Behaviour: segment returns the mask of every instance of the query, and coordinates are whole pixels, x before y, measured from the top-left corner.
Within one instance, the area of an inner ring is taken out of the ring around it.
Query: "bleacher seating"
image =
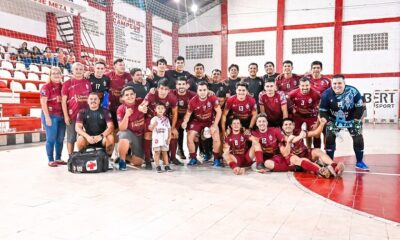
[[[26,76],[25,73],[19,71],[15,71],[14,74],[14,79],[22,80],[26,80]]]
[[[10,84],[10,89],[13,91],[24,91],[24,89],[21,83],[16,81],[12,81]]]
[[[45,74],[41,74],[41,79],[42,81],[46,81],[46,83],[49,79],[49,75]]]
[[[50,72],[50,68],[48,66],[42,65],[41,68],[41,72],[47,74],[51,73]]]
[[[0,77],[5,78],[12,78],[11,74],[8,70],[0,69]]]
[[[20,70],[25,71],[26,69],[24,64],[20,62],[17,62],[15,66],[16,71],[17,70]]]
[[[29,69],[32,73],[33,72],[40,73],[41,72],[38,66],[34,64],[30,64]]]
[[[37,92],[38,90],[35,84],[33,83],[28,82],[28,83],[25,84],[25,91],[28,91]]]
[[[35,80],[39,81],[40,80],[38,74],[30,72],[28,74],[28,79],[31,80]]]
[[[7,61],[2,61],[1,64],[1,68],[13,70],[14,68],[13,64],[11,62]]]

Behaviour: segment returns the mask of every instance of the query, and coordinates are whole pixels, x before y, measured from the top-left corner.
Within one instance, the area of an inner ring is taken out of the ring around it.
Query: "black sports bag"
[[[75,173],[95,173],[104,172],[108,171],[108,158],[107,154],[104,149],[100,148],[93,149],[88,149],[83,152],[74,152],[70,157],[67,164],[68,166],[68,171]]]

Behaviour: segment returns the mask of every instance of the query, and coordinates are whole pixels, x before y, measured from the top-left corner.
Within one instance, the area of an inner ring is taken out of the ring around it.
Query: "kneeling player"
[[[245,134],[243,131],[240,119],[235,117],[231,122],[231,132],[226,134],[224,146],[223,151],[223,158],[232,169],[235,175],[240,175],[245,173],[245,167],[250,167],[253,163],[256,153],[262,156],[261,147],[259,143],[257,138],[253,136]],[[249,148],[248,141],[252,141],[252,146],[250,150]]]
[[[188,147],[190,155],[190,160],[188,165],[194,165],[198,164],[195,145],[195,139],[201,132],[204,128],[209,127],[211,131],[211,135],[213,140],[213,144],[214,166],[221,167],[222,165],[219,152],[221,141],[220,143],[220,138],[218,125],[221,117],[222,112],[219,103],[218,99],[215,95],[209,96],[208,93],[208,87],[206,82],[199,82],[197,86],[197,95],[190,100],[187,112],[181,125],[184,130],[187,127],[188,132],[187,137]],[[193,112],[195,113],[192,120],[188,125],[188,122]]]

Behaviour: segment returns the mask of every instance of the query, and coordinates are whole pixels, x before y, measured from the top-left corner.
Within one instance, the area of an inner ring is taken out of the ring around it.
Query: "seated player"
[[[283,120],[282,129],[286,139],[293,135],[295,137],[292,142],[291,147],[291,153],[289,157],[290,163],[294,165],[301,166],[303,169],[311,171],[322,176],[327,177],[330,175],[337,176],[341,176],[344,170],[344,165],[342,162],[334,163],[330,157],[324,152],[320,148],[315,148],[309,149],[304,143],[303,139],[306,137],[310,137],[318,135],[322,132],[326,123],[326,120],[322,118],[319,125],[315,130],[307,132],[296,129],[295,128],[293,119],[287,118]],[[320,167],[315,163],[319,160],[321,161],[323,166],[327,166],[328,168]],[[329,175],[326,170],[330,171]]]
[[[248,135],[250,133],[251,129],[253,129],[257,115],[257,111],[256,100],[252,97],[248,95],[249,91],[248,90],[248,84],[241,82],[236,85],[236,95],[229,97],[226,101],[225,107],[221,118],[222,132],[224,133],[226,128],[227,118],[240,118],[242,126],[246,129]]]
[[[77,139],[77,147],[80,152],[88,147],[105,147],[107,153],[110,158],[113,151],[114,145],[113,128],[114,128],[111,116],[108,110],[104,109],[100,107],[100,98],[96,92],[90,93],[87,101],[90,108],[82,109],[80,110],[77,116],[75,130],[79,136]],[[111,163],[109,168],[112,168]]]
[[[230,131],[226,135],[224,143],[223,152],[223,158],[231,168],[236,175],[240,175],[245,173],[245,167],[250,167],[253,163],[253,159],[256,159],[256,154],[262,157],[261,147],[259,143],[257,138],[249,134],[244,133],[241,123],[239,118],[234,118],[231,122],[230,127]],[[250,149],[248,142],[252,142],[252,146]]]
[[[195,139],[201,132],[206,127],[210,128],[211,134],[213,140],[213,144],[214,166],[221,167],[222,165],[219,152],[221,143],[220,138],[218,125],[221,117],[221,108],[219,104],[218,98],[214,95],[208,96],[208,87],[206,82],[199,82],[197,86],[197,95],[190,100],[187,112],[185,116],[182,124],[182,128],[188,130],[187,139],[189,152],[190,156],[190,160],[188,165],[192,166],[198,164],[195,145]],[[192,115],[194,112],[193,120],[188,124],[189,121]]]
[[[252,135],[259,139],[260,144],[262,149],[263,157],[261,158],[256,158],[255,170],[261,173],[265,173],[267,171],[273,171],[278,172],[294,170],[294,167],[290,165],[286,158],[290,152],[290,147],[286,146],[285,142],[285,138],[279,128],[268,128],[268,123],[266,115],[263,113],[257,115],[256,124],[258,129],[252,132]],[[288,139],[289,144],[293,140],[294,136]]]
[[[131,149],[131,153],[132,157],[130,163],[134,166],[141,166],[143,162],[144,157],[143,146],[142,148],[143,140],[143,136],[145,124],[144,116],[143,112],[139,111],[138,108],[142,100],[140,99],[136,99],[136,93],[132,87],[126,87],[121,90],[122,99],[123,103],[118,107],[117,112],[117,117],[119,125],[119,133],[118,131],[119,143],[118,147],[119,157],[118,162],[119,166],[119,170],[125,171],[127,168],[126,162],[128,150]],[[143,111],[146,111],[146,107],[144,107]]]
[[[162,169],[160,165],[160,155],[162,155],[163,162],[165,171],[171,172],[172,170],[169,165],[168,154],[169,146],[171,138],[171,127],[169,119],[165,115],[166,108],[163,104],[159,103],[155,107],[156,115],[151,120],[149,126],[149,130],[152,131],[152,145],[154,161],[156,165],[156,169],[158,173],[162,173]]]
[[[288,98],[293,104],[293,119],[295,123],[295,129],[300,129],[305,122],[306,125],[306,130],[310,131],[311,129],[315,129],[318,119],[318,111],[320,100],[320,94],[315,90],[311,88],[310,80],[306,77],[302,77],[299,84],[299,88],[292,91],[288,94]],[[321,139],[316,137],[314,140],[314,148],[321,148]],[[307,143],[308,147],[311,147],[311,138],[307,138]]]
[[[282,119],[288,117],[288,113],[286,97],[284,93],[276,91],[276,85],[274,79],[268,79],[264,84],[264,91],[260,92],[259,99],[260,112],[267,114],[268,125],[271,127],[280,127],[282,123]]]

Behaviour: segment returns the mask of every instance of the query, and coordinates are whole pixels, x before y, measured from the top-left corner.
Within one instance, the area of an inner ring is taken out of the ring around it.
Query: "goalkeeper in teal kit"
[[[325,137],[326,153],[333,159],[336,146],[335,142],[337,133],[343,129],[347,128],[353,139],[353,147],[356,157],[357,162],[355,167],[362,170],[370,171],[368,167],[363,161],[364,151],[364,141],[362,133],[362,117],[364,110],[362,97],[359,91],[354,87],[345,84],[345,76],[338,74],[333,76],[331,88],[328,89],[322,94],[319,112],[320,112],[320,117],[327,119],[326,133]]]

